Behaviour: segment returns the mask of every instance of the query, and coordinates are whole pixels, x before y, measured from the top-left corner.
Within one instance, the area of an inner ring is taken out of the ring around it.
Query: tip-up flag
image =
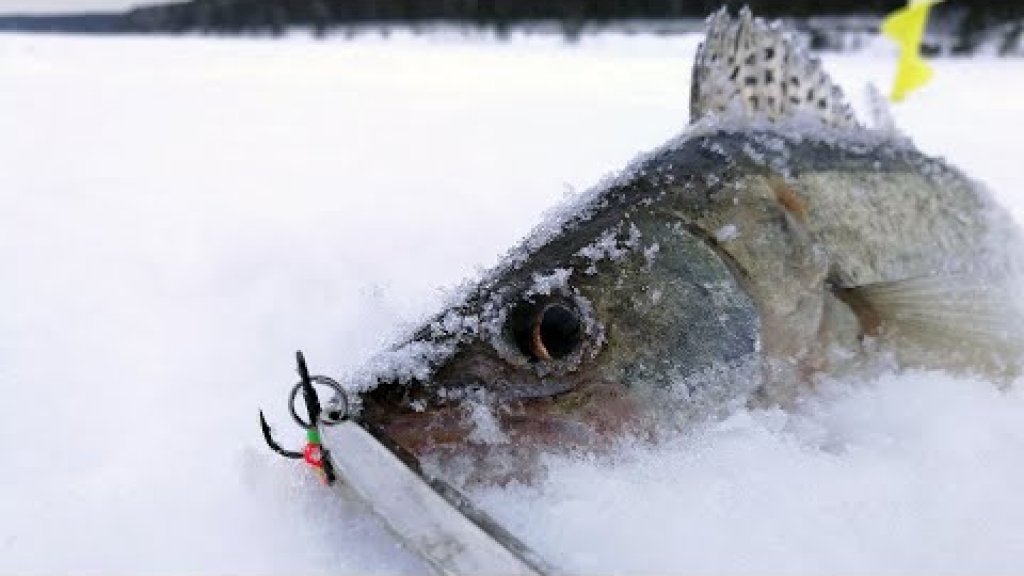
[[[943,0],[911,0],[908,6],[887,16],[882,23],[882,33],[899,43],[901,48],[901,55],[891,97],[894,102],[902,101],[908,92],[927,83],[933,73],[931,67],[920,57],[920,47],[930,8]]]

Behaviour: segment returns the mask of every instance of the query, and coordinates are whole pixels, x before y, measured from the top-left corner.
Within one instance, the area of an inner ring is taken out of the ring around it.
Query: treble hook
[[[266,443],[273,451],[289,459],[303,459],[316,470],[326,484],[331,484],[335,479],[335,474],[329,458],[328,452],[321,444],[319,431],[322,407],[313,384],[318,383],[332,387],[337,394],[336,398],[341,401],[344,408],[339,408],[333,400],[324,425],[334,425],[346,416],[347,408],[343,389],[337,382],[324,376],[310,376],[304,356],[301,351],[296,351],[297,371],[300,377],[300,382],[292,388],[289,398],[289,409],[295,421],[306,431],[307,443],[302,451],[294,451],[283,448],[273,437],[271,428],[261,409],[260,414],[261,430]],[[301,389],[308,419],[303,421],[296,413],[293,400]]]
[[[275,452],[289,459],[302,459],[304,455],[300,452],[296,452],[285,449],[276,442],[272,436],[272,430],[269,424],[268,424],[262,411],[262,410],[259,411],[261,428],[264,438],[269,447]]]
[[[297,370],[300,377],[300,382],[309,420],[308,429],[316,427],[320,418],[321,408],[317,394],[313,387],[312,382],[303,353],[297,350],[296,354]]]

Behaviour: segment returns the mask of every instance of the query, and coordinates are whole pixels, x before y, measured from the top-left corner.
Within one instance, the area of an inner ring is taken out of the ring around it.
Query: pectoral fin
[[[913,363],[939,367],[962,366],[968,368],[975,366],[1016,371],[1024,351],[1024,314],[1012,288],[1013,283],[1006,280],[995,281],[963,275],[937,275],[846,288],[840,287],[834,289],[836,296],[848,305],[860,321],[862,335],[886,338],[905,345],[912,350]]]

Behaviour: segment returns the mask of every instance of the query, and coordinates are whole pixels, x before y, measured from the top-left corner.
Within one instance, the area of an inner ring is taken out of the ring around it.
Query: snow
[[[700,573],[1019,573],[1024,499],[1019,495],[1020,451],[1024,444],[1024,428],[1019,421],[1024,402],[1020,389],[1002,394],[989,383],[918,371],[899,376],[885,375],[867,385],[829,384],[793,414],[774,410],[746,411],[656,447],[627,444],[615,459],[549,459],[553,479],[543,485],[479,491],[475,497],[538,552],[575,573],[605,573],[611,565],[620,573],[651,573],[677,569]]]
[[[715,231],[715,239],[719,242],[727,242],[735,239],[740,235],[739,228],[734,224],[728,224]]]
[[[425,566],[403,550],[362,506],[321,489],[301,467],[277,458],[263,447],[255,417],[261,406],[286,445],[300,443],[284,407],[294,349],[304,349],[315,373],[350,374],[405,330],[435,312],[459,282],[494,264],[572,189],[583,190],[679,132],[687,120],[689,67],[698,38],[598,35],[568,46],[552,38],[412,38],[399,34],[346,42],[0,36],[0,303],[0,454],[4,455],[0,496],[0,573],[423,573]],[[1021,572],[1024,555],[1023,402],[1020,383],[1001,390],[990,382],[938,373],[910,372],[828,384],[792,412],[742,410],[657,446],[625,445],[613,459],[552,460],[547,483],[479,491],[474,496],[528,543],[570,571],[773,572]],[[1024,61],[979,58],[935,61],[936,80],[892,112],[898,128],[928,152],[943,155],[990,187],[1020,221],[1024,212],[1015,152],[1024,118]],[[886,87],[896,60],[891,49],[874,45],[864,52],[823,58],[865,118],[859,89],[869,81]]]

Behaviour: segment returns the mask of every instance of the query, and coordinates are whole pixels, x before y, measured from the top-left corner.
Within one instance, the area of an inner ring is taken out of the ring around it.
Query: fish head
[[[358,384],[361,422],[418,459],[436,453],[526,452],[527,447],[599,447],[627,433],[652,436],[665,424],[706,416],[752,396],[783,402],[819,373],[855,367],[875,346],[910,366],[943,367],[952,364],[1005,366],[1019,374],[1024,343],[1022,316],[1005,311],[1006,298],[981,262],[1005,260],[1005,242],[991,242],[990,210],[971,182],[892,135],[867,132],[857,121],[838,87],[783,26],[763,22],[744,10],[734,19],[723,10],[709,19],[707,37],[696,55],[691,96],[692,127],[681,137],[639,161],[537,232],[448,308],[379,359]]]
[[[788,330],[796,305],[818,304],[823,275],[793,220],[780,212],[773,194],[766,207],[755,192],[738,197],[736,190],[771,188],[743,183],[765,182],[764,167],[741,151],[753,146],[764,149],[742,123],[757,116],[763,122],[796,115],[840,127],[855,123],[843,99],[815,59],[791,43],[791,35],[742,11],[736,19],[723,10],[709,19],[707,35],[696,57],[691,88],[691,120],[699,124],[722,112],[738,114],[737,134],[703,139],[695,132],[636,162],[616,180],[600,186],[556,226],[544,225],[500,266],[452,306],[387,355],[361,386],[361,420],[416,456],[443,447],[479,444],[585,446],[625,431],[645,434],[657,429],[662,418],[723,405],[758,388],[762,333],[771,333],[773,342],[792,342],[775,352],[803,351],[806,338],[819,328],[812,317],[797,330]],[[730,221],[760,231],[730,245]],[[814,90],[786,93],[787,87],[807,83]],[[735,369],[746,375],[736,378],[721,374]],[[771,145],[765,154],[779,154]]]
[[[737,396],[736,386],[716,385],[721,370],[748,366],[757,355],[760,339],[760,318],[739,270],[711,236],[679,217],[675,196],[642,175],[612,187],[551,232],[543,230],[479,284],[466,291],[463,300],[436,317],[395,350],[384,363],[392,369],[372,382],[372,388],[362,395],[361,419],[415,455],[452,447],[479,444],[581,446],[597,445],[612,434],[649,432],[658,415],[673,411],[672,406],[717,403]]]

